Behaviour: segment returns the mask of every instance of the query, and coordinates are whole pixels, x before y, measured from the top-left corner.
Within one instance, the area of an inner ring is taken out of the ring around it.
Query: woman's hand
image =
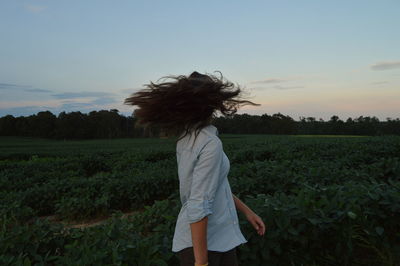
[[[264,235],[265,231],[265,227],[266,228],[263,221],[262,220],[257,214],[252,211],[250,211],[245,215],[247,219],[253,226],[257,231],[258,234],[260,235]]]

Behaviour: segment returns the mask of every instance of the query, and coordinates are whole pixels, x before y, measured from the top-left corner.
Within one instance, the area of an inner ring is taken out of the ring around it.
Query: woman
[[[240,230],[236,209],[242,212],[257,231],[260,236],[265,234],[265,226],[261,218],[232,193],[227,177],[230,167],[229,159],[224,152],[217,128],[211,124],[216,110],[225,115],[233,115],[241,104],[260,105],[248,101],[235,98],[243,91],[239,88],[232,90],[235,86],[230,82],[219,79],[212,75],[204,75],[195,71],[189,76],[166,76],[176,80],[157,84],[151,83],[146,85],[149,89],[139,91],[127,98],[124,103],[139,106],[134,113],[138,123],[146,126],[153,125],[160,127],[168,135],[177,136],[176,149],[180,190],[180,198],[182,205],[176,224],[173,240],[172,251],[177,252],[182,266],[187,265],[231,266],[238,265],[236,253],[236,246],[247,242]]]

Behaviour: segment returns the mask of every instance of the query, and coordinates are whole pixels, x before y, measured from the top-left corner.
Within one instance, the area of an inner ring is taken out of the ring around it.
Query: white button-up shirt
[[[238,217],[229,182],[227,177],[230,167],[230,162],[223,150],[222,143],[218,136],[218,131],[216,127],[212,125],[207,125],[201,129],[195,141],[193,132],[189,132],[186,136],[178,141],[176,149],[180,190],[180,196],[182,207],[179,213],[176,224],[172,247],[172,252],[177,252],[185,248],[193,246],[192,241],[190,224],[198,221],[208,215],[207,236],[207,250],[225,252],[243,243],[248,242],[243,235],[239,227]]]

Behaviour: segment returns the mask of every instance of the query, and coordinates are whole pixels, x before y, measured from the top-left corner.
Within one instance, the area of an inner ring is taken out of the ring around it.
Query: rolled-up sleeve
[[[187,204],[187,216],[189,223],[195,223],[212,213],[212,208],[220,177],[221,160],[223,155],[222,143],[218,139],[210,138],[199,152],[198,159],[194,167],[192,183],[190,189],[190,195]]]

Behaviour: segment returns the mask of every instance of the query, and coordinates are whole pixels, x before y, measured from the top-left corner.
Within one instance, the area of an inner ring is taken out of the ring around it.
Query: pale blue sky
[[[244,87],[249,93],[249,99],[263,105],[255,107],[243,107],[238,113],[260,114],[280,112],[297,120],[302,116],[311,116],[327,120],[333,115],[338,115],[342,120],[363,115],[375,116],[384,121],[387,117],[400,118],[400,0],[365,1],[189,1],[120,1],[12,0],[0,0],[0,117],[10,113],[15,116],[35,114],[39,111],[49,110],[57,115],[62,111],[83,111],[118,109],[123,114],[130,115],[135,107],[123,105],[123,100],[145,84],[167,75],[186,75],[194,71],[214,74],[218,70],[228,79]]]

